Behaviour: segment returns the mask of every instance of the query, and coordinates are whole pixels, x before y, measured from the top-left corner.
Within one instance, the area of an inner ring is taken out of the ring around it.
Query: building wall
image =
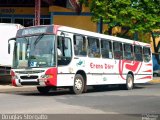
[[[79,15],[72,10],[73,9],[68,9],[56,6],[51,6],[49,10],[51,13],[52,21],[50,21],[54,24],[62,25],[66,26],[73,27],[77,28],[91,31],[96,32],[97,32],[97,23],[93,23],[91,20],[91,15],[87,9],[85,9],[87,10],[83,9],[82,13],[79,14]]]
[[[91,22],[90,19],[92,18],[89,16],[57,16],[59,15],[55,16],[54,17],[53,23],[55,24],[67,26],[73,27],[77,28],[91,31],[95,32],[97,31],[96,28],[96,24]]]

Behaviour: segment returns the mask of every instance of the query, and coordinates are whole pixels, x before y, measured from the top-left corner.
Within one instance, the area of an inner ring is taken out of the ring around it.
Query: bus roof
[[[83,30],[75,28],[65,26],[61,26],[57,29],[61,31],[62,31],[66,32],[64,31],[77,34],[81,35],[80,34],[88,36],[95,37],[103,39],[107,39],[117,41],[128,43],[132,43],[131,44],[134,42],[139,43],[139,45],[142,45],[150,47],[150,44],[148,43],[141,42],[129,39],[117,37],[115,36],[107,35],[98,33],[85,30]]]
[[[17,37],[28,35],[36,34],[51,33],[57,33],[57,31],[62,31],[76,34],[88,36],[95,37],[103,39],[107,39],[117,41],[128,43],[134,44],[133,43],[133,42],[137,45],[141,45],[150,47],[150,44],[137,41],[123,38],[118,37],[109,35],[102,34],[98,33],[85,30],[75,28],[71,27],[64,26],[60,25],[56,25],[52,24],[53,25],[44,25],[34,26],[28,27],[21,29],[17,32]]]

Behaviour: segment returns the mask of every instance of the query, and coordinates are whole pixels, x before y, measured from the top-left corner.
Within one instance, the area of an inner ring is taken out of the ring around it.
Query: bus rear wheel
[[[49,93],[49,92],[51,88],[52,87],[46,86],[44,87],[37,87],[37,89],[40,93],[45,94]]]
[[[134,79],[132,75],[130,74],[127,75],[126,84],[126,89],[128,90],[132,90],[134,86]]]
[[[84,90],[85,86],[84,77],[83,79],[82,75],[78,74],[76,74],[74,79],[73,92],[76,94],[81,94]]]

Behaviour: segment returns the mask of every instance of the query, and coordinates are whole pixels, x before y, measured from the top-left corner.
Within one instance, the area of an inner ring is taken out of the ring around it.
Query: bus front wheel
[[[73,92],[76,94],[81,94],[84,90],[85,85],[84,82],[84,77],[83,79],[82,75],[78,74],[76,74],[74,79]]]
[[[134,86],[134,79],[132,75],[130,74],[127,75],[126,84],[126,89],[128,90],[132,90]]]
[[[46,94],[50,91],[51,87],[47,86],[43,87],[37,87],[37,89],[40,93],[45,94]]]

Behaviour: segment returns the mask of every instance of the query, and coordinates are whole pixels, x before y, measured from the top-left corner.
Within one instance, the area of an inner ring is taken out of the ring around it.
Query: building
[[[47,0],[42,0],[41,3],[41,17],[40,24],[44,25],[47,24],[57,24],[69,26],[79,28],[96,32],[97,30],[97,24],[92,22],[91,21],[91,15],[88,8],[84,8],[80,14],[77,14],[74,9],[70,1],[72,0],[50,0],[53,2],[47,2]],[[18,23],[26,27],[28,26],[32,26],[34,25],[35,11],[35,1],[33,0],[0,0],[0,23]]]
[[[40,10],[41,15],[40,24],[44,25],[49,24],[56,24],[69,26],[87,30],[95,32],[104,32],[105,29],[106,29],[107,25],[103,24],[103,27],[104,29],[102,29],[101,24],[103,23],[93,23],[91,20],[91,14],[88,8],[83,6],[82,5],[81,13],[77,10],[76,6],[74,6],[71,2],[75,0],[41,0],[41,12]],[[35,17],[35,0],[0,0],[0,23],[18,23],[26,27],[28,26],[32,26],[34,25]],[[160,41],[160,37],[159,37],[157,38],[156,39],[156,45],[157,47]],[[115,29],[114,32],[120,31],[120,29]],[[146,39],[151,39],[153,42],[152,38],[150,36],[146,36],[149,37]],[[154,51],[153,47],[152,47],[153,53]],[[153,43],[151,42],[152,45],[153,46]]]

